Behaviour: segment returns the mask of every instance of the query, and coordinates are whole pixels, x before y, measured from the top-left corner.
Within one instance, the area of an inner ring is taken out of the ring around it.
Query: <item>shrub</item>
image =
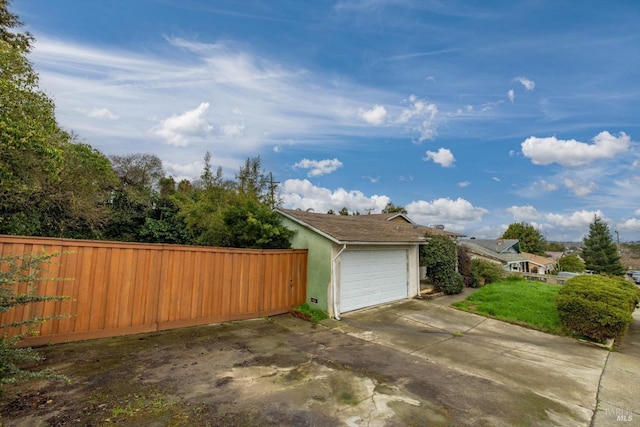
[[[30,304],[47,301],[59,301],[69,298],[65,296],[50,296],[38,294],[38,284],[44,281],[51,281],[56,279],[39,277],[44,265],[59,254],[24,254],[26,255],[0,257],[0,314]],[[42,355],[30,348],[16,348],[15,346],[23,339],[26,334],[33,334],[37,325],[49,320],[68,316],[40,316],[36,314],[30,318],[0,325],[0,329],[26,328],[28,332],[11,336],[6,332],[0,336],[0,384],[9,384],[32,378],[66,379],[65,377],[55,374],[49,370],[34,371],[23,369],[25,365],[45,359]]]
[[[447,236],[428,236],[426,244],[420,248],[420,252],[421,264],[427,268],[427,277],[436,291],[451,294],[460,293],[464,285],[464,280],[455,270],[457,260],[455,243]]]
[[[473,279],[472,287],[480,287],[486,284],[501,280],[505,275],[504,270],[499,265],[480,259],[474,259],[471,263],[471,272]]]
[[[453,276],[446,281],[441,281],[434,284],[434,290],[437,292],[442,292],[448,295],[458,294],[461,293],[464,286],[464,279],[462,275],[458,273],[454,273]]]
[[[640,300],[639,292],[632,284],[621,278],[610,278],[602,276],[582,275],[568,280],[558,294],[555,301],[560,319],[566,329],[571,332],[598,341],[620,338],[624,336],[632,319],[632,313]]]
[[[462,275],[465,287],[473,287],[474,279],[471,272],[471,260],[468,248],[463,245],[458,245],[457,249],[458,253],[458,272]]]

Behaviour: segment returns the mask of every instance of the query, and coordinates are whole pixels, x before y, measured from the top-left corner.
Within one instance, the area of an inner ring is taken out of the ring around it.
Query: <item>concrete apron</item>
[[[345,314],[338,329],[349,335],[432,363],[433,368],[415,372],[416,376],[424,379],[424,385],[438,403],[438,394],[449,395],[458,393],[459,398],[446,403],[460,402],[458,408],[468,412],[469,416],[492,424],[575,425],[611,425],[617,415],[629,412],[630,424],[634,425],[640,421],[638,414],[640,379],[638,375],[639,347],[637,337],[639,328],[637,318],[630,334],[632,345],[626,343],[615,353],[568,338],[551,335],[453,309],[449,305],[454,298],[444,297],[432,301],[412,300]],[[493,414],[476,406],[487,405],[490,400]],[[446,378],[436,378],[438,374],[444,374]],[[456,382],[459,390],[451,390]]]

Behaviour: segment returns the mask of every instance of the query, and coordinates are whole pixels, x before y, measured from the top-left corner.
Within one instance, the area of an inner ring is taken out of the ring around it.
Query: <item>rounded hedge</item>
[[[622,278],[614,278],[592,275],[581,275],[568,280],[558,294],[555,301],[560,319],[566,329],[573,333],[599,341],[623,337],[631,321],[633,312],[640,301],[640,292],[634,285]]]

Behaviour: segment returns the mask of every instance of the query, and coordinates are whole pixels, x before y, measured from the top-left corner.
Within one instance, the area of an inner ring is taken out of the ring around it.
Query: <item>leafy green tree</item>
[[[521,251],[545,256],[546,241],[543,235],[530,224],[523,222],[519,223],[514,223],[510,224],[502,236],[503,239],[515,239],[519,240]]]
[[[251,199],[245,199],[226,209],[223,214],[224,229],[220,236],[219,246],[242,248],[267,249],[283,249],[290,248],[290,239],[293,235],[293,231],[281,225],[279,215],[273,211],[267,206]]]
[[[559,242],[547,242],[545,249],[545,251],[550,252],[564,252],[566,248],[565,245]]]
[[[340,215],[344,216],[348,216],[349,214],[348,208],[344,207],[337,213]]]
[[[421,259],[421,265],[426,267],[426,271],[427,277],[434,287],[436,291],[448,294],[456,294],[461,292],[464,285],[464,280],[456,270],[457,257],[455,243],[447,236],[427,236],[427,243],[421,247],[420,257]]]
[[[406,209],[402,206],[398,205],[394,205],[392,202],[388,202],[385,207],[382,211],[382,213],[398,213],[407,214],[407,213]]]
[[[186,245],[193,244],[194,240],[183,218],[179,214],[179,208],[172,197],[159,197],[154,203],[154,209],[150,212],[150,216],[146,217],[143,225],[139,232],[139,240],[142,242],[155,243],[180,244]]]
[[[110,211],[110,220],[104,229],[104,237],[108,239],[133,242],[148,241],[149,234],[142,236],[142,232],[148,218],[155,218],[154,211],[159,194],[156,189],[162,189],[161,181],[164,177],[164,172],[161,161],[157,155],[145,153],[138,153],[125,155],[110,155],[111,164],[118,179],[118,184],[113,190],[109,205]]]
[[[625,270],[621,263],[617,247],[613,241],[607,224],[603,222],[601,218],[596,215],[593,222],[590,225],[590,230],[588,236],[583,239],[584,246],[582,250],[582,258],[584,259],[586,268],[600,274],[617,275],[615,276],[623,275]]]
[[[56,296],[38,295],[38,284],[44,280],[53,280],[40,278],[43,265],[60,254],[28,255],[0,257],[0,314],[13,309],[20,309],[27,305],[47,301],[61,301],[68,298],[64,296]],[[0,383],[9,384],[33,378],[49,378],[66,379],[48,370],[24,370],[23,365],[43,360],[44,358],[41,354],[30,348],[16,348],[15,345],[23,339],[26,334],[33,333],[36,327],[45,321],[60,317],[51,316],[50,317],[36,315],[28,319],[4,324],[0,324],[0,328],[5,330],[18,327],[27,327],[27,333],[12,335],[10,338],[6,332],[0,336]],[[26,284],[26,291],[21,291],[23,284]]]
[[[68,136],[60,128],[55,119],[53,102],[38,88],[38,77],[27,58],[33,38],[30,34],[16,31],[22,25],[17,16],[8,11],[8,1],[0,1],[0,214],[0,233],[34,235],[40,230],[39,213],[34,207],[34,200],[42,195],[42,189],[48,182],[57,180],[57,172],[62,160],[61,146]]]
[[[0,7],[0,233],[68,237],[94,237],[104,223],[107,212],[104,205],[113,182],[114,177],[109,165],[102,154],[85,144],[79,143],[76,136],[63,131],[56,121],[53,101],[38,87],[38,77],[27,57],[34,38],[28,33],[21,33],[17,31],[21,24],[17,17],[8,10],[8,1],[2,0]]]
[[[566,255],[561,257],[558,261],[558,270],[561,271],[581,273],[585,271],[586,267],[584,262],[576,255]]]

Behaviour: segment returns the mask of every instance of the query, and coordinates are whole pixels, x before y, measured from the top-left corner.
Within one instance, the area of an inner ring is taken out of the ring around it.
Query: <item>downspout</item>
[[[337,306],[337,277],[336,260],[348,246],[344,243],[343,247],[336,255],[332,260],[333,278],[333,284],[332,288],[333,296],[334,316],[336,320],[341,320],[338,313]]]

